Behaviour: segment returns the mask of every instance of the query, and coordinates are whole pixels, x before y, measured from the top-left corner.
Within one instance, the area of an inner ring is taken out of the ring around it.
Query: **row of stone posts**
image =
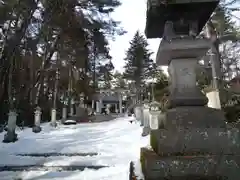
[[[156,129],[160,126],[162,125],[163,121],[162,122],[163,116],[162,118],[163,114],[161,112],[161,104],[155,101],[149,102],[148,100],[144,100],[142,104],[137,104],[134,109],[134,113],[137,121],[138,120],[139,121],[141,126],[143,126],[143,129],[142,136],[146,136],[149,135],[150,131]]]

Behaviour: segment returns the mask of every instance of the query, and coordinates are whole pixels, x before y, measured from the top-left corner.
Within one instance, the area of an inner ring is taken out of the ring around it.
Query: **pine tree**
[[[136,87],[139,87],[142,82],[150,75],[154,65],[153,61],[151,58],[152,52],[149,51],[147,41],[143,35],[142,35],[137,31],[133,38],[130,42],[130,46],[126,53],[125,61],[126,63],[124,67],[125,68],[124,77],[129,80],[135,81],[136,85]]]

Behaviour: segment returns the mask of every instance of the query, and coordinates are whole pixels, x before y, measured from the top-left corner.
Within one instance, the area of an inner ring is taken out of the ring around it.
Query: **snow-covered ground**
[[[140,127],[138,123],[129,123],[130,118],[124,118],[118,118],[112,121],[99,123],[87,124],[82,124],[67,126],[59,125],[56,129],[51,127],[47,124],[43,124],[43,131],[38,134],[34,134],[30,128],[23,131],[18,131],[19,141],[14,143],[6,144],[0,143],[0,166],[12,165],[34,165],[55,166],[94,165],[109,166],[98,170],[86,169],[83,171],[46,171],[40,170],[36,171],[14,172],[8,171],[0,172],[0,180],[13,180],[18,178],[22,178],[22,180],[70,180],[126,180],[130,177],[128,173],[130,161],[136,161],[139,159],[140,151],[140,147],[146,146],[149,141],[149,137],[141,137],[142,128]],[[69,157],[65,156],[45,157],[16,156],[16,154],[37,153],[54,153],[99,153],[95,156],[75,156]],[[0,139],[2,140],[5,133],[0,133]]]

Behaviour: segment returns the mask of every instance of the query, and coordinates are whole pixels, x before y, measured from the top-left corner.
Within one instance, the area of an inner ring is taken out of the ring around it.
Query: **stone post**
[[[115,106],[115,113],[118,113],[118,108],[116,103]]]
[[[73,116],[74,114],[74,103],[75,105],[74,99],[71,99],[71,103],[70,112],[70,116]]]
[[[145,101],[143,105],[143,129],[142,136],[147,136],[150,132],[149,116],[150,115],[149,112],[149,104]]]
[[[96,112],[99,113],[100,113],[100,104],[98,100],[96,103]]]
[[[139,108],[140,112],[140,126],[144,126],[144,117],[143,112],[144,108],[143,104],[140,104]]]
[[[92,100],[92,111],[95,111],[95,102],[96,101]]]
[[[153,101],[150,105],[149,111],[150,115],[149,122],[150,120],[150,126],[151,130],[155,130],[159,129],[160,124],[159,117],[161,112],[160,107],[160,103],[159,103],[155,101]]]
[[[4,135],[4,139],[3,142],[6,143],[14,142],[18,140],[17,135],[15,131],[16,129],[17,113],[14,111],[10,111],[8,115],[7,133]]]
[[[52,127],[56,127],[57,126],[56,117],[57,112],[56,109],[52,109],[51,112],[51,120],[50,124]]]
[[[138,105],[134,107],[134,113],[137,121],[141,121],[141,114],[140,110],[141,112],[140,105],[139,107]]]
[[[39,107],[37,107],[35,112],[34,121],[34,126],[32,130],[34,133],[38,133],[41,132],[41,128],[40,123],[41,125],[41,116],[42,112],[41,114],[41,108]]]
[[[119,91],[119,113],[122,114],[122,95]]]
[[[110,104],[106,104],[106,112],[109,116],[110,112]]]
[[[67,107],[65,105],[62,110],[62,119],[67,119]]]
[[[102,100],[102,96],[99,101],[99,112],[102,113],[103,104]]]

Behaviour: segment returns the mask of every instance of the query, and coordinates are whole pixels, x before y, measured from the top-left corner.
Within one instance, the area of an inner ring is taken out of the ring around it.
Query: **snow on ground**
[[[34,165],[57,166],[80,165],[97,165],[110,166],[97,170],[86,169],[83,171],[60,172],[44,171],[16,172],[0,172],[1,180],[12,180],[15,178],[21,178],[24,180],[65,180],[127,180],[128,178],[129,165],[130,161],[138,161],[140,154],[140,147],[146,146],[149,141],[149,137],[141,137],[142,128],[140,127],[138,123],[129,123],[130,118],[118,118],[112,121],[99,123],[86,124],[82,124],[67,126],[60,125],[56,128],[51,128],[48,124],[44,124],[42,133],[34,134],[30,128],[23,131],[18,131],[19,141],[14,143],[6,144],[0,143],[0,166],[9,165]],[[80,156],[68,157],[64,156],[50,157],[29,157],[15,156],[15,154],[24,153],[53,153],[100,153],[96,156]],[[4,133],[0,133],[0,139],[3,139]]]

